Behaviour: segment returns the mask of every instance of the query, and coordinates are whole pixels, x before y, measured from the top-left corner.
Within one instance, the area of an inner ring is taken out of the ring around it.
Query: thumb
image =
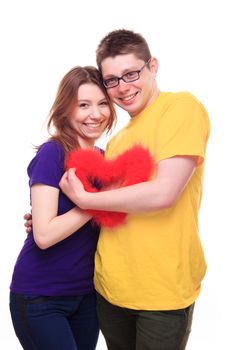
[[[76,168],[70,168],[68,171],[68,177],[69,179],[76,178],[76,176],[75,171],[76,173]]]

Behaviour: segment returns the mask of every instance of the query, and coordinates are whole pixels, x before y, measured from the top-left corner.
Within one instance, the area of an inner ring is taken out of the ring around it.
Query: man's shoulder
[[[195,101],[199,102],[199,101],[196,96],[195,96],[191,93],[187,91],[181,91],[177,92],[163,92],[164,99],[168,101],[175,101],[183,99],[186,99]]]
[[[167,92],[163,93],[164,95],[163,100],[164,98],[164,102],[167,107],[174,105],[174,106],[179,105],[182,107],[187,106],[188,108],[192,108],[196,106],[198,108],[204,112],[204,114],[207,114],[206,110],[204,106],[200,100],[194,95],[191,93],[187,91],[181,91],[177,92]]]

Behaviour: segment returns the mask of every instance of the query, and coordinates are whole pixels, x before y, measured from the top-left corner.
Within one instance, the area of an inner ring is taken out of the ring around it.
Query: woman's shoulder
[[[64,151],[63,147],[61,143],[55,140],[50,140],[50,139],[48,140],[39,146],[38,151],[39,152],[55,152],[64,153]]]
[[[39,146],[39,147],[36,154],[30,162],[27,169],[29,173],[36,166],[40,165],[44,167],[53,166],[56,164],[60,166],[58,167],[63,167],[64,165],[64,159],[65,155],[64,150],[62,146],[59,142],[52,140],[48,140]]]
[[[63,146],[58,141],[54,140],[48,140],[39,146],[38,150],[35,156],[35,158],[44,158],[44,156],[47,160],[49,159],[53,160],[57,159],[59,161],[64,162],[64,158],[65,154]]]

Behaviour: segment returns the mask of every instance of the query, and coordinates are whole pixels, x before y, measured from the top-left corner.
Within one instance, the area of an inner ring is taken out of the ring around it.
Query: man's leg
[[[97,313],[99,321],[100,328],[103,334],[107,344],[108,350],[135,350],[136,342],[136,317],[127,309],[121,308],[111,304],[98,294],[97,296]]]
[[[193,316],[194,306],[196,304],[192,304],[189,308],[186,309],[187,317],[187,325],[185,333],[183,334],[183,338],[181,343],[180,346],[179,350],[184,350],[186,347],[191,330]]]
[[[184,350],[186,346],[191,329],[192,319],[194,304],[189,307],[184,309],[168,311],[138,311],[137,327],[136,350]]]

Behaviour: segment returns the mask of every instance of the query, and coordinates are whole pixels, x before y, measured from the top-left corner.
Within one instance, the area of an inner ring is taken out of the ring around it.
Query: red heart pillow
[[[155,161],[147,150],[138,144],[115,158],[110,160],[106,160],[100,151],[84,149],[70,152],[66,164],[66,169],[72,168],[76,168],[76,174],[83,184],[86,191],[91,192],[95,192],[132,185],[141,182],[147,181],[154,172],[155,170]],[[88,209],[90,210],[87,210],[93,217],[94,222],[101,226],[110,227],[115,227],[124,222],[127,214],[122,212],[114,212]]]

